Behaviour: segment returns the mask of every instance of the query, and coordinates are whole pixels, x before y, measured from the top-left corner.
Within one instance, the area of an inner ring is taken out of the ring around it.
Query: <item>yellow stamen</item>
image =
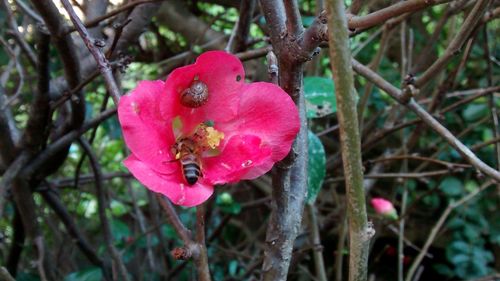
[[[206,144],[212,149],[214,149],[219,146],[220,142],[224,137],[224,133],[218,131],[212,127],[206,127],[205,132],[206,130]]]

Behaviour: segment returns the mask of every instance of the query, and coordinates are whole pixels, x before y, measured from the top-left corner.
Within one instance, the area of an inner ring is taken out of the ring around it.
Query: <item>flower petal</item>
[[[161,174],[151,168],[133,154],[131,154],[124,162],[125,165],[136,178],[149,189],[155,192],[160,193],[166,196],[175,204],[190,207],[198,205],[204,202],[212,195],[214,190],[212,185],[207,184],[201,179],[194,185],[190,186],[183,183],[182,174],[178,167],[176,171],[169,174]]]
[[[297,108],[288,94],[279,87],[273,84],[262,82],[247,84],[242,90],[239,106],[238,117],[230,123],[220,124],[220,130],[234,134],[246,134],[258,136],[262,139],[262,143],[272,149],[272,160],[275,162],[282,160],[289,152],[292,144],[300,128],[300,121]]]
[[[271,158],[271,149],[263,144],[259,137],[251,135],[234,135],[226,143],[220,155],[214,157],[204,158],[202,164],[203,177],[209,183],[216,184],[236,182],[243,178],[249,179],[254,178],[263,174],[271,169],[273,162]]]
[[[209,51],[199,56],[194,64],[175,69],[168,77],[166,83],[166,93],[163,97],[160,105],[162,114],[166,120],[177,116],[181,117],[183,124],[183,129],[186,134],[191,133],[194,128],[200,123],[210,120],[216,123],[229,120],[235,117],[237,110],[238,102],[240,95],[239,89],[244,85],[244,70],[242,64],[238,58],[230,54],[223,51]],[[180,102],[180,98],[181,94],[196,78],[207,85],[209,93],[207,103],[197,108],[184,107]]]
[[[170,120],[165,120],[161,115],[159,109],[159,100],[165,88],[163,81],[141,81],[133,91],[121,98],[118,107],[118,116],[121,124],[125,142],[135,156],[145,162],[152,168],[157,171],[163,173],[169,173],[168,162],[172,160],[171,147],[175,142]]]

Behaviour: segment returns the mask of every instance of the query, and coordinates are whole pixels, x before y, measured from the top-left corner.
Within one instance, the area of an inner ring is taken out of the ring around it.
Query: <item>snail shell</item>
[[[208,98],[208,88],[206,84],[199,80],[195,80],[192,84],[181,93],[181,98],[180,100],[181,104],[187,107],[196,108],[201,106],[207,102]]]

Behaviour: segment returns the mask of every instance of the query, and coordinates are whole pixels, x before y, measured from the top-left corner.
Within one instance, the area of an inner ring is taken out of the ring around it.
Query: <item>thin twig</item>
[[[15,280],[5,267],[1,266],[3,267],[0,267],[0,281],[15,281]]]
[[[47,164],[50,159],[59,152],[64,149],[75,140],[88,130],[98,125],[102,122],[116,113],[116,109],[112,108],[105,111],[94,118],[83,124],[80,129],[73,130],[69,132],[52,143],[45,148],[44,151],[37,155],[27,166],[23,168],[22,175],[25,178],[29,178],[35,174],[40,168]]]
[[[80,35],[85,44],[93,56],[97,63],[100,71],[104,78],[106,85],[106,87],[110,94],[116,106],[117,106],[121,95],[121,92],[114,78],[110,64],[106,57],[100,48],[101,41],[97,41],[91,38],[86,28],[76,14],[72,6],[68,0],[61,0],[61,2],[68,13],[76,29]]]
[[[160,0],[138,0],[126,4],[106,14],[92,19],[84,23],[83,26],[87,27],[93,27],[97,25],[101,22],[105,20],[115,16],[121,13],[129,10],[139,5],[148,3],[162,1]],[[72,32],[78,29],[76,26],[75,28],[67,30],[69,31],[67,32]]]
[[[78,140],[84,152],[89,156],[89,161],[96,180],[95,183],[98,206],[98,211],[99,217],[102,227],[104,239],[109,254],[114,263],[114,265],[119,273],[119,279],[115,276],[115,280],[123,280],[125,281],[130,280],[128,274],[127,270],[121,258],[119,253],[113,243],[113,239],[110,224],[106,214],[106,210],[108,205],[106,198],[102,176],[102,171],[98,160],[87,140],[82,137]]]
[[[400,90],[395,87],[380,76],[355,60],[352,61],[355,72],[365,77],[387,93],[396,100],[410,109],[415,113],[429,126],[442,137],[466,159],[470,163],[480,171],[500,182],[500,172],[497,171],[489,166],[481,160],[466,146],[462,143],[448,130],[412,99],[406,101],[402,95]]]
[[[461,29],[459,31],[450,43],[446,49],[443,55],[436,61],[421,75],[418,78],[415,82],[415,86],[419,88],[423,86],[433,78],[446,66],[449,61],[460,49],[464,43],[469,37],[480,20],[485,11],[489,4],[490,0],[478,0],[475,5],[473,9],[469,14],[462,25]]]
[[[422,260],[435,239],[439,231],[446,221],[451,212],[458,207],[462,205],[473,198],[487,188],[493,184],[490,180],[474,191],[466,195],[457,201],[455,202],[451,202],[442,214],[439,219],[433,227],[422,249],[412,264],[408,272],[405,280],[409,281],[413,280],[413,277]]]
[[[158,201],[165,212],[167,218],[170,223],[174,228],[176,232],[185,244],[189,244],[192,243],[191,235],[190,232],[182,223],[170,201],[169,201],[163,196],[159,194],[156,194],[157,201]]]
[[[54,212],[58,216],[65,227],[69,235],[74,239],[76,244],[91,263],[102,268],[105,273],[106,269],[102,260],[98,257],[96,253],[87,239],[80,230],[65,206],[61,201],[58,195],[51,189],[47,189],[43,191],[42,190],[41,194],[47,204]]]
[[[195,259],[195,261],[198,273],[198,280],[203,281],[209,281],[211,280],[209,268],[209,264],[207,254],[206,242],[205,235],[205,203],[196,207],[196,241],[200,250],[199,257]]]
[[[365,16],[351,16],[348,21],[348,25],[349,29],[359,29],[371,27],[378,24],[382,23],[393,17],[395,17],[405,13],[413,13],[430,6],[449,2],[452,0],[410,0],[408,1],[399,2],[393,5],[376,11],[372,13]]]
[[[425,172],[413,173],[407,172],[409,173],[373,173],[364,175],[364,179],[372,179],[395,178],[404,178],[409,179],[413,178],[418,179],[429,177],[440,176],[449,174],[452,172],[458,173],[463,171],[462,169],[458,169],[453,171],[446,169],[438,170]],[[341,182],[345,180],[345,177],[338,177],[336,178],[328,179],[324,182]]]
[[[450,168],[457,167],[465,168],[469,168],[472,166],[468,164],[453,163],[433,158],[426,157],[415,155],[406,155],[401,155],[387,157],[379,158],[367,161],[371,163],[388,161],[397,160],[411,159],[413,160],[426,161],[445,166]]]
[[[313,250],[313,256],[316,273],[317,279],[320,281],[326,281],[328,280],[326,272],[325,267],[323,256],[323,250],[321,244],[321,239],[319,230],[317,214],[316,215],[317,210],[313,204],[307,203],[306,205],[307,211],[309,215],[309,225],[312,237],[312,244],[316,247]]]

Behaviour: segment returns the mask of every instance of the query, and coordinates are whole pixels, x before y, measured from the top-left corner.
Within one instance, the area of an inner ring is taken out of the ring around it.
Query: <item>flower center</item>
[[[218,155],[220,151],[217,149],[224,138],[224,133],[215,129],[212,122],[208,121],[198,124],[190,134],[185,134],[182,129],[183,126],[180,117],[176,117],[173,121],[173,126],[174,134],[176,137],[176,142],[173,146],[173,152],[176,160],[182,159],[182,154],[188,154],[195,155],[198,157],[209,157]]]
[[[196,127],[195,131],[192,136],[193,141],[195,141],[201,148],[204,151],[212,149],[216,149],[220,144],[221,141],[224,137],[224,133],[217,130],[214,127],[206,125],[205,123],[201,123]]]

